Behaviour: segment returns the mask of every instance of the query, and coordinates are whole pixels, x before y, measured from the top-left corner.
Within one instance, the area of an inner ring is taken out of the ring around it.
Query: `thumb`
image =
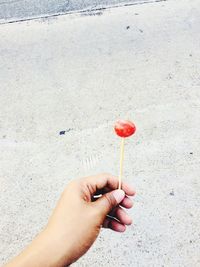
[[[113,208],[120,204],[122,200],[123,200],[125,196],[125,192],[123,190],[117,189],[105,194],[96,201],[94,202],[96,207],[97,207],[101,214],[101,215],[105,217]]]

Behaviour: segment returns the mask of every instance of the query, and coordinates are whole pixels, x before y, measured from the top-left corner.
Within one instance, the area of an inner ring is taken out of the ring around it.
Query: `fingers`
[[[118,183],[118,182],[117,178],[109,174],[105,174],[107,173],[103,174],[100,174],[95,176],[91,176],[89,177],[83,178],[83,181],[90,185],[90,192],[91,194],[95,194],[97,192],[101,192],[99,191],[103,189],[106,187],[110,187],[113,189],[111,190],[117,189]]]
[[[133,207],[133,202],[129,197],[125,196],[125,197],[120,204],[120,206],[122,206],[124,208],[129,209]],[[93,196],[92,199],[92,201],[94,201],[98,200],[101,196]]]
[[[135,192],[134,188],[126,183],[122,182],[122,190],[124,191],[126,195],[130,196],[134,196],[136,192]]]
[[[126,230],[126,226],[123,224],[122,224],[113,218],[107,217],[106,218],[104,221],[103,226],[104,228],[108,228],[117,232],[124,232]]]
[[[110,192],[105,194],[96,200],[96,201],[92,203],[94,207],[96,207],[98,210],[101,216],[102,220],[103,221],[108,213],[121,203],[125,196],[125,194],[123,190],[114,190]]]
[[[118,207],[119,208],[115,209],[114,216],[119,220],[122,225],[128,225],[132,223],[131,219],[121,207],[120,209],[119,205],[125,208],[132,208],[132,201],[127,197],[135,195],[135,190],[130,186],[125,183],[122,183],[122,190],[116,190],[118,187],[118,178],[109,174],[99,174],[101,175],[92,176],[81,179],[81,188],[88,188],[82,192],[87,192],[90,196],[90,201],[93,200],[92,204],[98,211],[99,215],[101,219],[101,224],[105,219],[105,218],[114,208]],[[116,222],[114,222],[114,227],[120,227],[124,229],[124,226],[116,226]],[[102,195],[98,198],[94,198],[94,196],[100,194]]]
[[[120,204],[120,206],[125,207],[123,208],[129,209],[133,207],[133,201],[129,198],[126,196]]]
[[[83,182],[87,183],[89,189],[91,194],[103,194],[116,189],[118,188],[118,178],[109,174],[104,173],[106,174],[101,174],[94,176],[87,177],[82,179]],[[129,185],[123,182],[122,185],[122,189],[125,193],[126,195],[130,196],[134,196],[135,194],[135,190]]]
[[[130,225],[132,224],[132,220],[130,216],[125,212],[125,210],[120,207],[116,207],[116,208],[112,210],[109,214],[111,216],[115,218],[122,224],[126,225]]]
[[[106,218],[103,223],[103,226],[104,228],[108,228],[115,231],[120,232],[124,232],[126,229],[126,225],[130,225],[132,224],[132,220],[130,216],[120,207],[116,207],[116,208],[112,210]]]

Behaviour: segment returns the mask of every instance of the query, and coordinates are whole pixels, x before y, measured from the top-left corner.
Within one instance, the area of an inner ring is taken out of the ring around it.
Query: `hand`
[[[132,188],[124,183],[122,183],[122,190],[115,190],[118,186],[118,179],[115,177],[108,174],[100,174],[100,175],[83,178],[70,182],[64,191],[44,231],[36,238],[27,250],[26,257],[27,259],[27,254],[34,254],[37,259],[37,264],[33,265],[29,264],[23,265],[10,265],[8,266],[54,266],[64,266],[69,265],[75,261],[87,251],[96,239],[100,231],[101,227],[108,228],[118,232],[124,232],[126,228],[126,225],[130,225],[132,221],[123,208],[131,208],[133,204],[128,196],[132,196],[136,193]]]
[[[120,190],[115,190],[118,185],[118,180],[116,177],[106,174],[102,174],[100,175],[88,177],[73,181],[68,185],[63,193],[59,202],[51,218],[47,227],[49,231],[56,241],[56,243],[62,253],[62,257],[66,258],[65,264],[69,264],[73,262],[86,252],[96,239],[102,226],[118,232],[125,232],[126,226],[132,223],[131,219],[119,205],[125,208],[132,208],[132,201],[125,195],[132,196],[136,193],[128,185],[124,184],[121,186],[124,191]],[[96,199],[95,196],[101,194],[103,195]],[[114,217],[115,219],[108,217],[107,215]]]

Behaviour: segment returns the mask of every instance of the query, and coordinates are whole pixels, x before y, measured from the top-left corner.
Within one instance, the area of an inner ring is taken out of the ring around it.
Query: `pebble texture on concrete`
[[[105,230],[89,252],[73,266],[106,266],[147,267],[151,266],[196,267],[200,266],[200,149],[199,141],[200,131],[200,53],[199,45],[200,35],[200,6],[198,0],[171,1],[111,9],[106,11],[100,16],[68,15],[52,19],[4,25],[0,26],[0,162],[0,261],[3,263],[16,254],[29,242],[45,224],[55,203],[67,182],[75,177],[101,172],[110,172],[118,175],[119,159],[119,140],[113,132],[112,125],[119,118],[129,118],[135,122],[138,129],[137,134],[126,142],[125,153],[124,179],[134,185],[137,191],[134,208],[130,212],[135,222],[124,235]],[[60,135],[61,130],[66,132]]]

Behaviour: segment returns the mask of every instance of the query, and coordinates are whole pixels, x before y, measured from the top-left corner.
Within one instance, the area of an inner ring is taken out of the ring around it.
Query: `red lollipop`
[[[119,189],[121,189],[122,177],[123,164],[124,156],[124,144],[125,138],[126,138],[134,134],[136,130],[136,126],[131,121],[125,120],[119,120],[121,121],[117,121],[114,127],[115,131],[118,136],[122,137],[121,143],[120,162],[120,166],[119,183]]]
[[[125,138],[130,136],[134,134],[136,130],[136,128],[134,124],[130,121],[122,120],[118,121],[117,121],[114,127],[116,134],[121,137]]]

